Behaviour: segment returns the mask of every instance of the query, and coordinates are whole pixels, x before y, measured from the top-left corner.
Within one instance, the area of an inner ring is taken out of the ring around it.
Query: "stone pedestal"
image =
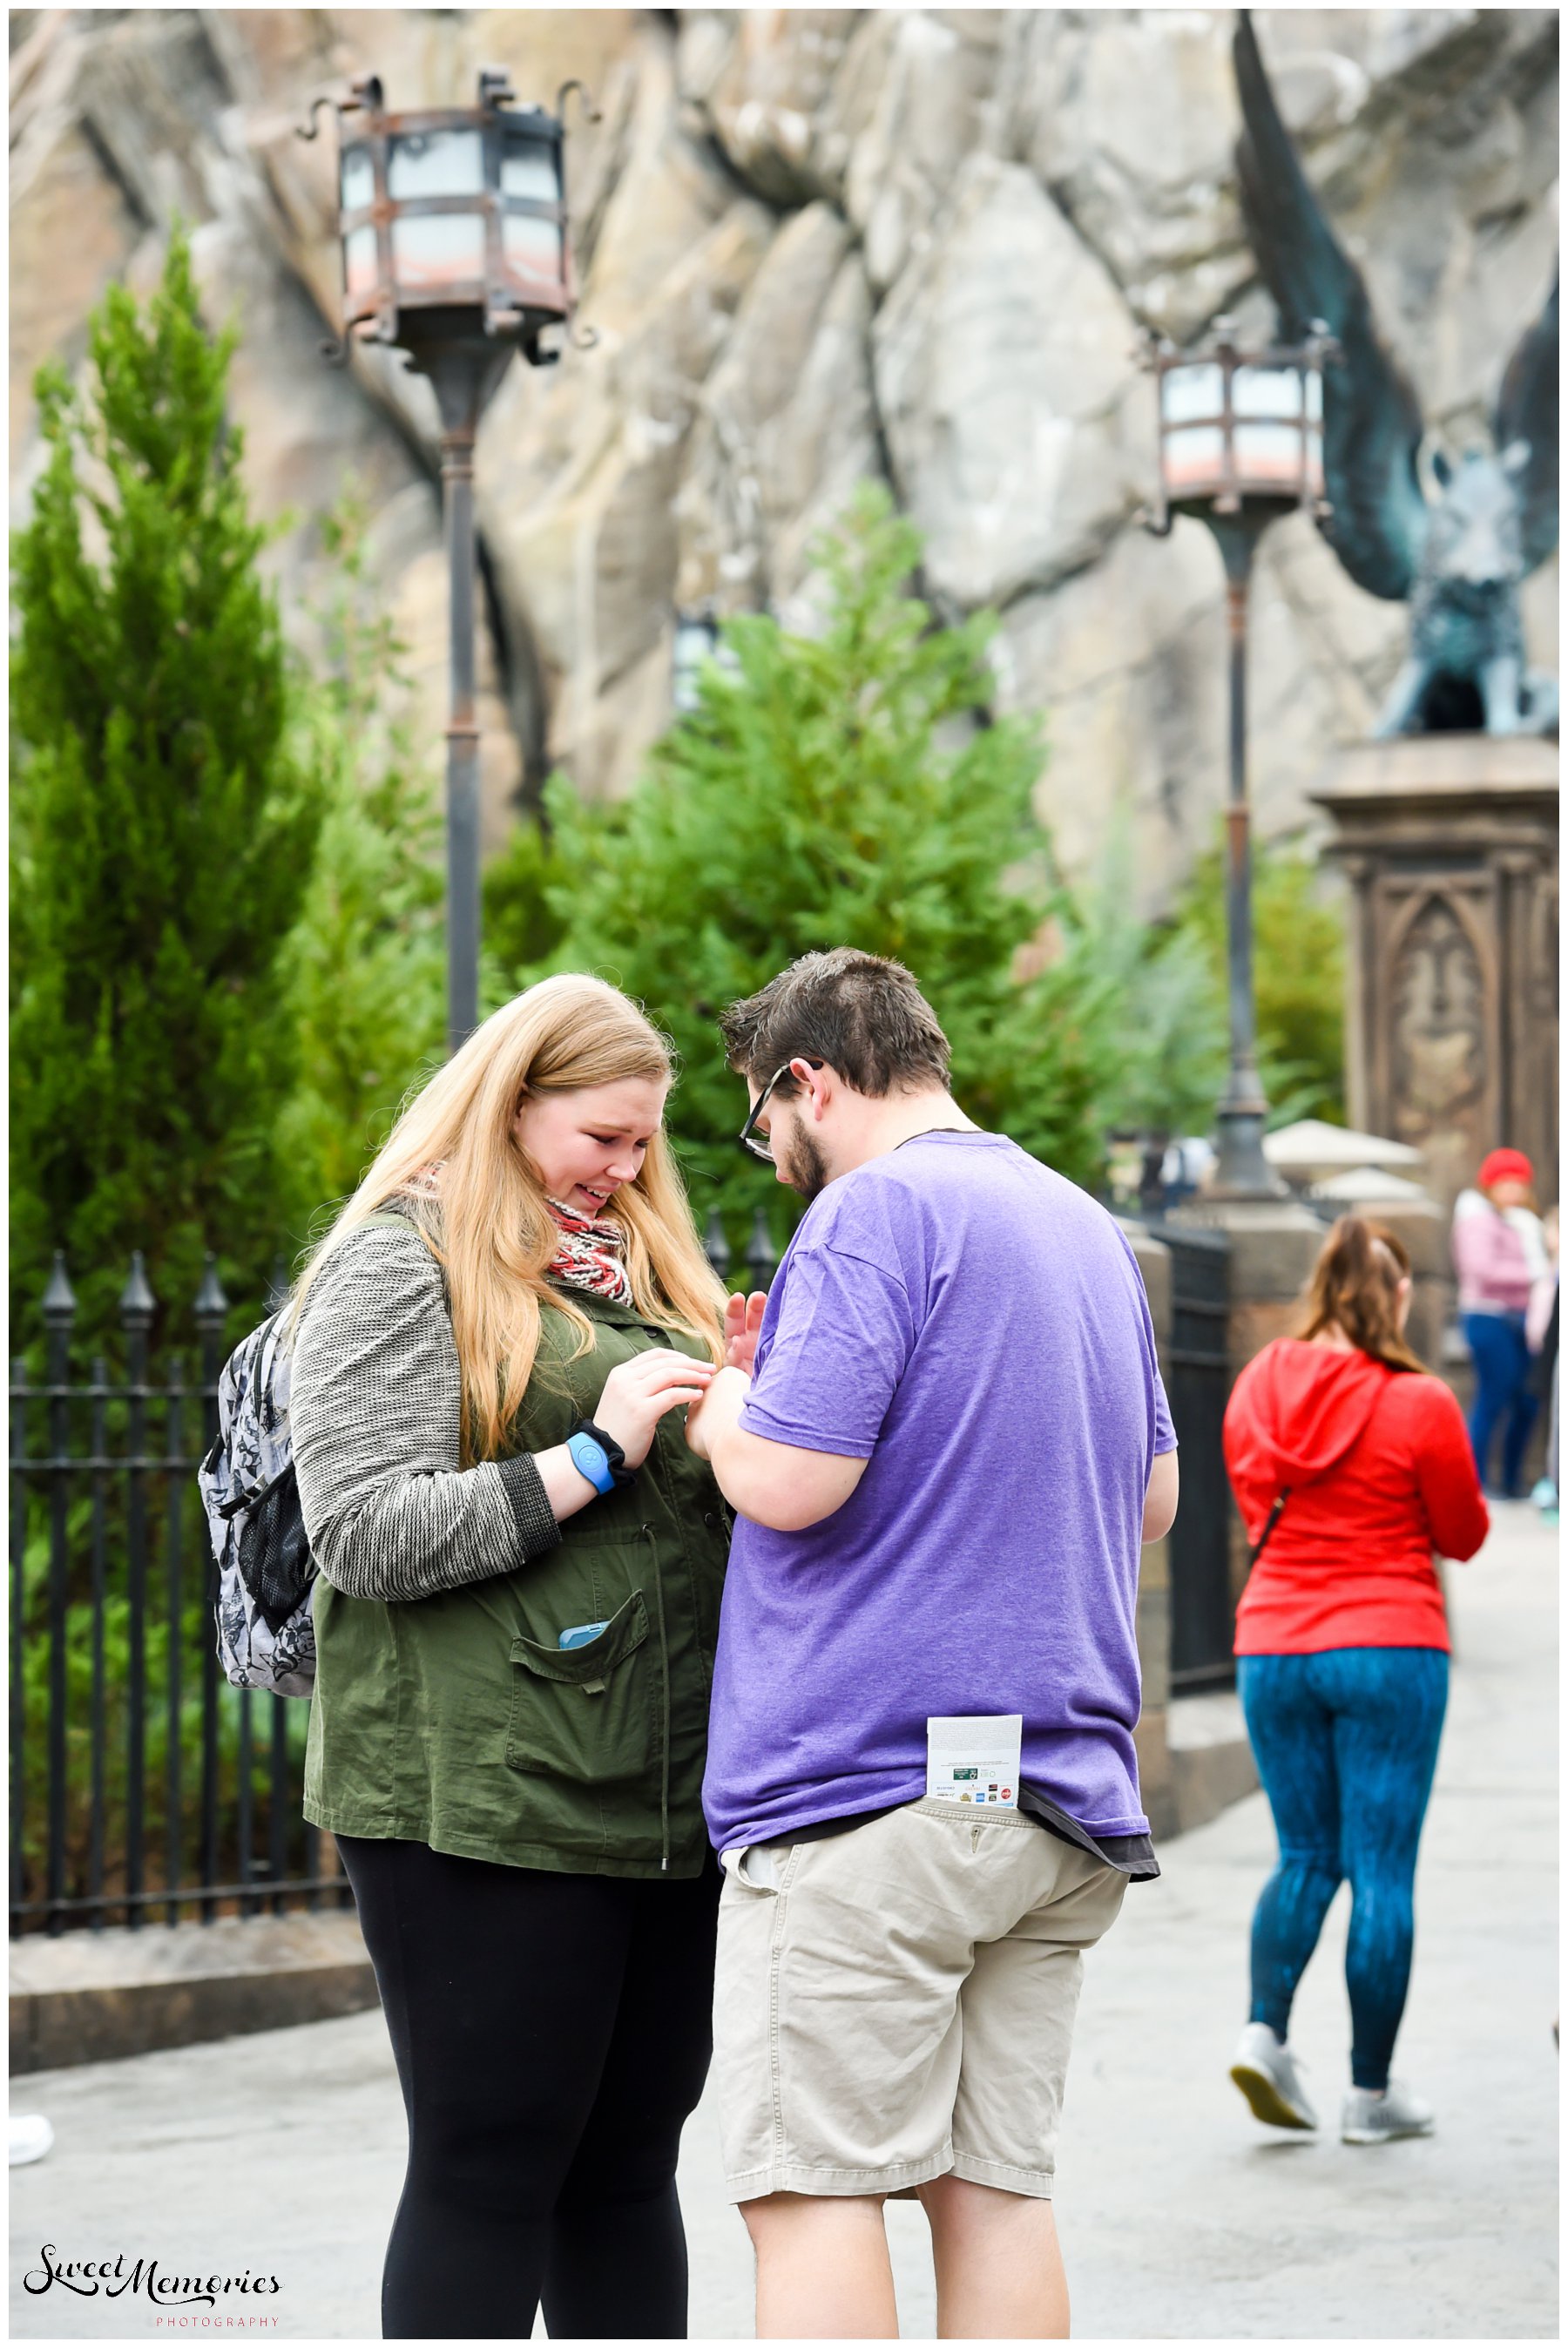
[[[1200,1194],[1174,1210],[1169,1220],[1173,1224],[1224,1231],[1230,1241],[1229,1307],[1226,1337],[1232,1379],[1271,1340],[1292,1333],[1302,1309],[1305,1289],[1327,1233],[1324,1222],[1295,1200],[1207,1200]]]
[[[1353,883],[1347,1028],[1348,1109],[1352,1126],[1412,1144],[1425,1154],[1428,1184],[1445,1210],[1493,1146],[1522,1148],[1533,1160],[1542,1205],[1558,1197],[1557,956],[1558,747],[1539,737],[1436,735],[1361,746],[1343,753],[1333,787],[1314,795],[1337,827],[1331,849]]]
[[[1143,1549],[1138,1598],[1137,1630],[1143,1680],[1143,1705],[1135,1739],[1143,1801],[1156,1841],[1206,1823],[1226,1807],[1256,1788],[1256,1773],[1234,1690],[1208,1696],[1172,1698],[1170,1665],[1172,1639],[1171,1542],[1169,1537]],[[1159,1354],[1170,1384],[1175,1318],[1171,1250],[1143,1224],[1122,1222],[1143,1278]]]

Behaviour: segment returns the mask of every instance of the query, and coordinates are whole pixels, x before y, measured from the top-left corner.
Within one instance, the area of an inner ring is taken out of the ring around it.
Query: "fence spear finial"
[[[203,1275],[193,1303],[193,1313],[199,1325],[206,1322],[220,1322],[229,1308],[229,1302],[218,1274],[214,1251],[209,1251],[205,1252]]]
[[[753,1231],[746,1252],[746,1262],[757,1288],[770,1287],[776,1271],[776,1257],[769,1232],[766,1210],[759,1206],[756,1210]]]
[[[149,1321],[156,1309],[156,1301],[146,1276],[143,1253],[138,1249],[132,1253],[130,1272],[118,1301],[119,1316],[127,1324]]]
[[[67,1275],[64,1251],[57,1250],[54,1251],[52,1271],[42,1301],[42,1313],[46,1324],[67,1324],[74,1319],[77,1310],[77,1300]]]

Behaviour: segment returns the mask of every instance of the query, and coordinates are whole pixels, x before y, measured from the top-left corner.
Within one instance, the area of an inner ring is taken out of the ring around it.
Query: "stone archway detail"
[[[1487,1150],[1504,1143],[1531,1156],[1543,1203],[1557,1191],[1555,912],[1558,835],[1557,745],[1539,738],[1449,735],[1360,745],[1339,753],[1333,787],[1313,794],[1335,822],[1329,853],[1342,859],[1354,892],[1347,1026],[1348,1105],[1351,1125],[1410,1141],[1424,1151],[1426,1186],[1445,1209],[1474,1176]]]
[[[1471,930],[1450,897],[1432,891],[1413,911],[1390,954],[1388,986],[1389,1099],[1393,1137],[1423,1150],[1430,1181],[1444,1196],[1460,1188],[1484,1148],[1488,1125],[1488,983]]]

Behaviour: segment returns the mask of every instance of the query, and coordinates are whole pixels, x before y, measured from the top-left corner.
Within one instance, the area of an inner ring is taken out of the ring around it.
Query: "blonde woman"
[[[294,1302],[291,1421],[303,1516],[317,1564],[318,1676],[307,1757],[305,1814],[337,1838],[377,1977],[409,2119],[409,2165],[383,2276],[386,2337],[528,2337],[541,2301],[551,2337],[684,2337],[687,2260],[674,2180],[679,2136],[708,2069],[716,1875],[699,1798],[728,1519],[712,1476],[683,1442],[683,1415],[723,1357],[723,1293],[702,1255],[661,1125],[672,1074],[666,1045],[632,1003],[596,979],[546,980],[497,1012],[413,1101],[302,1276]]]

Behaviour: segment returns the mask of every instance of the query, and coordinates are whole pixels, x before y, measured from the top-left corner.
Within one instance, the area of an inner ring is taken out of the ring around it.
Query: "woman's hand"
[[[750,1377],[753,1369],[756,1346],[767,1302],[766,1292],[755,1292],[748,1298],[736,1292],[728,1299],[724,1325],[724,1335],[726,1345],[725,1366],[736,1368]]]
[[[694,1360],[672,1348],[655,1348],[610,1371],[593,1415],[594,1421],[622,1448],[628,1468],[639,1468],[648,1456],[658,1422],[672,1408],[699,1401],[715,1373],[711,1364]]]

